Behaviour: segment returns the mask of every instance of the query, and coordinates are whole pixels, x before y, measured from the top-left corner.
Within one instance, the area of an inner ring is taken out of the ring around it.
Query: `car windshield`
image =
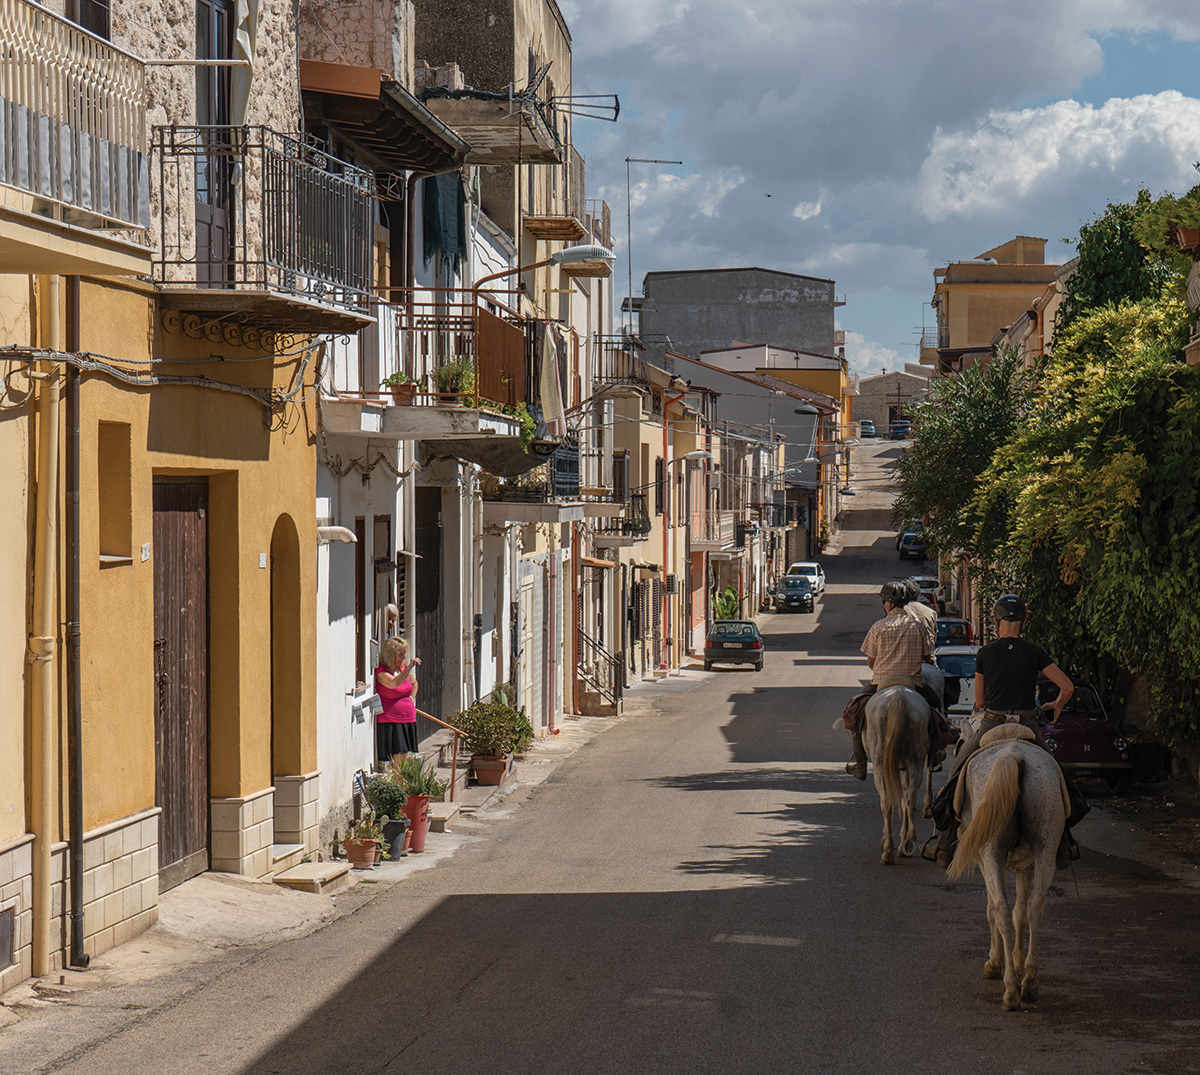
[[[965,621],[955,621],[939,620],[937,624],[937,636],[940,642],[955,642],[970,643],[968,625]]]
[[[936,661],[939,668],[947,675],[966,678],[975,676],[976,658],[974,654],[942,654],[937,656]]]
[[[756,638],[757,631],[753,623],[743,622],[717,622],[712,629],[712,636],[735,638]]]
[[[780,589],[790,591],[807,591],[812,588],[807,577],[797,575],[783,578],[780,583]]]

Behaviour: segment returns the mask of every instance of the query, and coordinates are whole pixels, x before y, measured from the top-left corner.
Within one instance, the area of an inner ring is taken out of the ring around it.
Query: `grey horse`
[[[959,782],[956,809],[964,824],[948,874],[951,879],[963,878],[976,864],[981,868],[987,888],[987,915],[990,927],[990,951],[982,976],[987,979],[1004,978],[1003,1008],[1007,1011],[1021,1010],[1022,1002],[1033,1003],[1038,999],[1038,933],[1047,891],[1054,875],[1056,851],[1071,806],[1060,768],[1051,755],[1033,741],[1030,731],[1018,725],[1001,725],[983,736],[982,747],[968,762]],[[1005,869],[1016,870],[1016,900],[1010,909],[1004,884]]]

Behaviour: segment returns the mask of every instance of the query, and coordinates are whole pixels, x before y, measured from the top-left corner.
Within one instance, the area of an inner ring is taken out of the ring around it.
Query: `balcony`
[[[540,102],[532,98],[497,92],[437,87],[422,91],[419,97],[428,110],[471,147],[464,162],[477,165],[562,164],[563,151],[553,130],[546,121]]]
[[[625,335],[596,337],[597,365],[594,378],[597,388],[613,386],[627,386],[647,389],[650,385],[649,367],[643,357],[641,342],[635,337]]]
[[[648,511],[646,493],[631,493],[629,499],[629,503],[624,517],[610,520],[606,523],[597,526],[594,535],[596,545],[602,547],[627,547],[642,543],[650,533],[652,525]]]
[[[354,333],[373,321],[370,308],[373,233],[372,176],[316,150],[301,136],[283,134],[263,127],[164,127],[155,127],[153,145],[158,163],[158,188],[166,194],[160,228],[160,255],[153,268],[165,311],[174,311],[184,332],[189,320],[234,322],[277,333]]]
[[[536,239],[576,244],[586,234],[585,215],[585,170],[584,159],[571,145],[564,150],[562,180],[561,213],[545,215],[526,215],[523,228]],[[560,271],[569,276],[609,276],[612,265],[608,262],[577,262],[560,265]]]
[[[737,526],[741,519],[741,513],[730,510],[701,510],[692,510],[690,517],[690,546],[695,551],[719,552],[733,550],[737,537]]]
[[[28,0],[0,0],[0,266],[9,273],[144,275],[149,273],[151,251],[146,243],[149,211],[144,72],[142,61]]]

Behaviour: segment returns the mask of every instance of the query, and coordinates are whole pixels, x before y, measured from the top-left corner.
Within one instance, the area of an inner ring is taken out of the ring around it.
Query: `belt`
[[[1008,723],[1016,723],[1034,718],[1037,714],[1037,709],[1031,709],[1000,711],[987,709],[985,712],[986,717]]]

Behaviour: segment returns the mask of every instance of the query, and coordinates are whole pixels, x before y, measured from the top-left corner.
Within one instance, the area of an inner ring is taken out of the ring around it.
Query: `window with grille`
[[[110,9],[108,0],[73,0],[69,8],[71,19],[84,29],[104,39],[110,39],[111,28]]]

